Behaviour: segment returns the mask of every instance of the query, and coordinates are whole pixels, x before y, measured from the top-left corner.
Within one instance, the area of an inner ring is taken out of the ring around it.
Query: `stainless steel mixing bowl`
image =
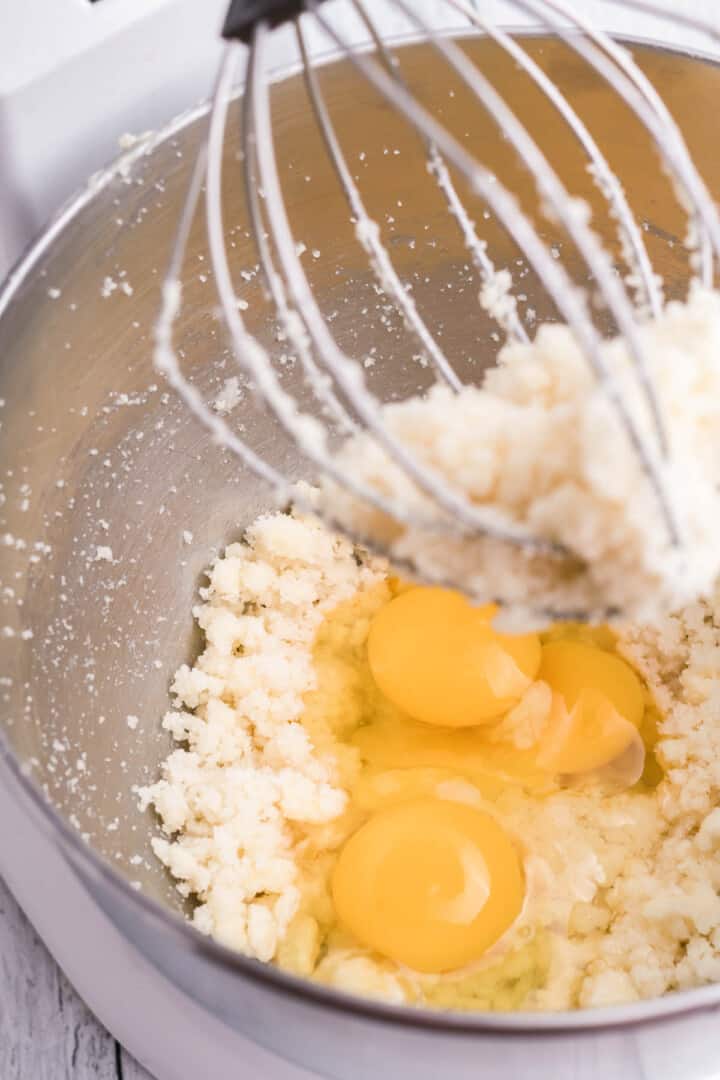
[[[188,925],[181,900],[148,846],[156,821],[138,810],[133,787],[154,778],[170,743],[159,727],[173,670],[198,648],[190,611],[203,568],[272,498],[257,480],[219,448],[165,389],[151,366],[151,332],[171,239],[204,123],[202,110],[141,145],[75,199],[18,266],[0,298],[0,474],[2,727],[8,767],[18,774],[27,800],[102,908],[161,971],[218,1016],[264,1045],[327,1076],[349,1080],[387,1075],[432,1080],[445,1073],[454,1077],[720,1076],[719,986],[625,1007],[556,1015],[467,1015],[421,1012],[357,999],[301,981],[221,948]],[[497,336],[476,301],[478,286],[457,233],[426,171],[421,144],[343,61],[322,71],[326,97],[372,213],[382,222],[398,267],[462,376],[473,380],[497,353]],[[337,339],[352,355],[373,360],[367,371],[372,387],[385,399],[404,397],[429,382],[399,321],[382,307],[313,123],[302,86],[295,76],[274,86],[273,111],[286,199],[312,281]],[[574,100],[621,175],[671,293],[682,293],[689,269],[680,242],[684,223],[647,141],[621,105],[559,45],[537,37],[531,51]],[[235,370],[216,308],[202,224],[198,219],[191,235],[177,339],[188,373],[211,397]],[[714,108],[720,94],[720,72],[711,63],[655,48],[642,48],[641,61],[663,89],[713,190],[720,192]],[[432,100],[446,122],[533,206],[533,190],[503,141],[425,45],[411,45],[403,50],[404,69],[420,96]],[[547,105],[490,42],[473,37],[466,45],[539,132],[570,188],[592,200],[604,235],[613,235],[577,149]],[[255,269],[257,259],[248,239],[234,113],[226,153],[226,216],[233,267],[250,326],[279,360],[283,353]],[[304,475],[303,462],[248,389],[233,417],[254,447],[293,476]],[[473,209],[498,265],[517,255],[480,206]],[[515,275],[538,319],[554,315],[533,275],[518,265]],[[283,365],[288,387],[303,396],[303,386],[292,363]]]

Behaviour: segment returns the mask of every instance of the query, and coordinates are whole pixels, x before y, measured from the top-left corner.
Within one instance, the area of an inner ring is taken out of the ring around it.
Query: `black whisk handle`
[[[232,0],[226,18],[222,32],[223,38],[240,40],[247,43],[251,36],[253,28],[259,21],[265,21],[273,28],[301,14],[303,7],[302,0],[243,0]]]

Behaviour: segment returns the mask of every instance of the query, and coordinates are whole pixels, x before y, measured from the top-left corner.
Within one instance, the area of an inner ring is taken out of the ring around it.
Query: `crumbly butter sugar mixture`
[[[478,596],[510,600],[515,618],[547,610],[596,612],[615,608],[636,620],[647,621],[710,593],[720,571],[720,486],[720,294],[695,287],[686,303],[669,303],[660,316],[639,327],[639,343],[667,430],[668,455],[660,457],[649,411],[627,342],[620,338],[601,345],[603,359],[654,463],[682,542],[675,544],[656,495],[618,412],[566,325],[543,325],[531,344],[508,343],[480,387],[466,387],[458,394],[440,385],[429,394],[383,408],[383,424],[451,489],[465,496],[473,505],[566,548],[564,557],[532,554],[504,542],[451,531],[452,521],[433,529],[399,523],[330,483],[322,485],[322,502],[353,534],[386,544],[396,562],[408,559],[426,579],[458,581]],[[350,438],[339,453],[339,463],[347,473],[409,510],[437,519],[437,509],[367,432]]]
[[[561,623],[537,633],[507,634],[496,628],[494,607],[475,607],[450,590],[412,586],[311,518],[272,513],[259,519],[212,566],[194,614],[206,640],[196,663],[178,670],[172,688],[177,704],[163,721],[178,743],[142,800],[155,808],[163,828],[153,845],[185,896],[195,898],[194,925],[232,948],[334,987],[395,1002],[454,1009],[561,1009],[630,1001],[720,979],[720,592],[649,624],[593,628]],[[572,387],[580,376],[561,348],[548,394],[554,400],[561,382]],[[705,325],[707,299],[697,299],[694,318]],[[690,314],[676,313],[687,334]],[[617,518],[619,534],[632,534]]]

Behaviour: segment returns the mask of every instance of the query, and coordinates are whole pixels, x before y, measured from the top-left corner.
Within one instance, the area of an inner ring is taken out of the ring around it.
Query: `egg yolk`
[[[581,773],[602,767],[620,756],[637,738],[645,707],[643,687],[638,677],[629,665],[618,656],[595,647],[572,641],[556,641],[543,646],[538,679],[547,683],[553,692],[551,712],[537,760],[545,767],[559,773]]]
[[[425,723],[450,727],[474,726],[495,719],[515,705],[535,677],[540,663],[541,647],[537,635],[507,635],[496,632],[490,624],[497,609],[493,604],[474,608],[460,592],[441,588],[418,587],[402,593],[387,604],[373,617],[368,638],[368,659],[375,682],[388,699],[406,714]]]
[[[479,959],[517,919],[523,905],[524,881],[519,855],[509,837],[491,816],[464,804],[429,797],[407,801],[380,811],[350,837],[342,850],[332,878],[332,893],[338,919],[362,944],[419,972],[438,973],[457,969]]]

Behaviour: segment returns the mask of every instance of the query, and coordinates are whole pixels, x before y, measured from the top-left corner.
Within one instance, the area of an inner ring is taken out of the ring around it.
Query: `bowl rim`
[[[386,1002],[335,989],[288,972],[238,952],[201,933],[190,921],[138,890],[104,858],[83,841],[81,836],[55,808],[31,775],[31,768],[18,759],[4,730],[0,729],[0,762],[8,768],[35,823],[59,846],[65,859],[81,877],[117,889],[136,913],[180,944],[204,955],[209,961],[287,997],[339,1013],[399,1028],[468,1036],[512,1034],[516,1037],[547,1037],[620,1030],[642,1026],[664,1017],[678,1017],[720,1007],[720,983],[672,992],[663,996],[624,1004],[560,1011],[465,1012]],[[175,116],[166,126],[139,136],[135,144],[98,171],[64,203],[14,263],[0,287],[0,320],[38,263],[64,229],[103,190],[165,142],[209,114],[210,100],[205,100]],[[612,35],[619,41],[681,55],[719,67],[720,58],[701,49],[675,46],[650,38],[621,33]],[[287,79],[302,70],[299,61],[275,69],[269,74],[273,83]],[[550,36],[546,28],[529,25],[505,28],[516,35],[532,37]],[[419,43],[417,34],[397,34],[386,39],[395,48]],[[486,36],[474,29],[454,26],[437,32],[451,36],[477,37]],[[331,49],[314,56],[316,64],[328,64],[344,58],[341,50]],[[241,96],[243,85],[236,86],[232,97]],[[358,48],[373,48],[371,42]]]

